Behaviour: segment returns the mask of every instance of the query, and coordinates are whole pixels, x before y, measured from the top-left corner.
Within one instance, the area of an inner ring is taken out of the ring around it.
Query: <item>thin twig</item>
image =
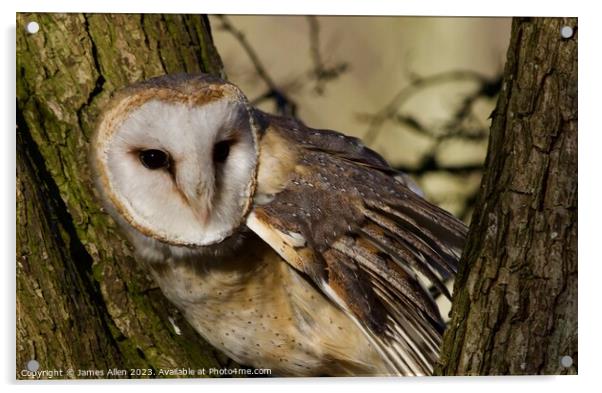
[[[267,92],[253,101],[260,102],[266,99],[273,99],[276,103],[277,110],[280,114],[294,117],[296,114],[297,104],[281,89],[277,85],[268,73],[259,58],[256,52],[244,35],[244,33],[236,28],[224,14],[215,16],[220,20],[221,24],[219,27],[225,31],[229,32],[238,42],[246,53],[251,61],[258,75],[264,81],[268,88]]]
[[[360,120],[368,123],[370,127],[365,139],[367,143],[373,142],[386,121],[392,121],[408,127],[413,131],[433,139],[435,143],[430,153],[423,157],[418,167],[410,166],[411,167],[400,166],[395,169],[416,176],[421,176],[427,173],[441,171],[461,175],[467,175],[481,170],[482,164],[469,164],[458,166],[441,166],[436,157],[436,152],[443,141],[453,138],[475,141],[483,141],[487,139],[488,129],[485,124],[477,129],[467,129],[466,121],[474,117],[472,109],[477,99],[484,97],[491,98],[496,96],[501,88],[501,74],[495,78],[488,78],[478,73],[471,71],[451,71],[423,78],[419,77],[411,77],[411,84],[401,89],[386,106],[375,114],[363,114],[359,116]],[[400,113],[403,104],[407,102],[411,97],[422,89],[437,84],[459,80],[476,80],[479,85],[472,93],[464,97],[461,103],[453,112],[450,120],[443,125],[443,132],[433,132],[432,128],[424,125],[419,119],[411,115]],[[461,214],[466,214],[469,210],[468,208]]]
[[[310,53],[314,64],[313,71],[316,78],[319,78],[320,71],[323,67],[320,51],[319,40],[320,30],[320,26],[316,16],[308,15],[307,20],[309,25],[310,45]]]
[[[469,70],[455,70],[424,77],[413,77],[412,83],[399,90],[397,94],[392,98],[386,106],[373,116],[370,122],[369,127],[363,138],[364,142],[369,145],[373,143],[381,129],[384,123],[388,120],[395,118],[399,109],[405,102],[422,89],[434,85],[451,81],[470,80],[474,80],[482,84],[489,82],[487,77],[475,71]]]
[[[217,18],[220,20],[221,24],[220,28],[230,33],[239,43],[247,54],[253,65],[257,73],[270,89],[277,89],[277,86],[269,75],[256,53],[255,49],[250,44],[243,33],[235,27],[225,15],[217,15]]]
[[[307,19],[309,26],[310,56],[312,60],[313,66],[312,70],[310,72],[311,77],[317,81],[314,89],[318,94],[323,95],[325,88],[325,83],[338,77],[343,73],[348,70],[348,64],[344,62],[339,62],[331,67],[327,67],[322,58],[320,50],[320,25],[316,16],[308,15]]]

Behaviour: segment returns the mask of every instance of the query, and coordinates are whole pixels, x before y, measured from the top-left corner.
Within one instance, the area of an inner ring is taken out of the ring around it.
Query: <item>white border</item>
[[[1,225],[0,248],[3,252],[3,283],[4,317],[0,325],[3,353],[0,357],[2,380],[12,390],[20,387],[62,391],[78,391],[82,389],[103,392],[108,389],[131,390],[135,385],[149,391],[163,391],[170,388],[182,389],[191,386],[195,391],[220,388],[229,391],[260,392],[289,390],[304,391],[343,385],[348,392],[417,390],[424,392],[440,392],[446,390],[469,392],[511,392],[517,389],[545,389],[546,393],[586,390],[590,386],[599,386],[601,339],[600,295],[602,274],[597,239],[602,221],[600,214],[600,159],[602,146],[600,136],[602,130],[599,112],[601,88],[600,81],[600,57],[601,17],[594,9],[595,1],[543,1],[507,0],[490,2],[461,0],[414,1],[384,0],[357,1],[351,0],[301,0],[294,2],[275,1],[171,0],[167,2],[149,1],[144,5],[121,0],[87,1],[40,1],[22,0],[17,4],[2,3],[4,58],[2,62],[2,84],[4,91],[0,96],[5,129],[2,133],[2,146],[0,179],[2,190],[0,208]],[[106,382],[100,381],[67,383],[56,381],[37,385],[26,383],[14,384],[15,290],[14,269],[15,237],[14,231],[15,115],[14,91],[15,87],[15,11],[35,11],[52,12],[143,12],[255,14],[324,14],[486,16],[534,15],[541,16],[579,16],[579,184],[579,271],[579,318],[579,377],[517,377],[386,379],[315,379],[199,381]]]
[[[457,1],[435,0],[424,1],[378,0],[363,1],[353,0],[316,0],[282,1],[216,0],[171,0],[167,2],[149,1],[143,3],[119,0],[92,1],[66,0],[43,1],[39,0],[21,0],[16,8],[20,11],[73,12],[80,12],[173,13],[274,14],[319,14],[342,15],[405,15],[458,16],[511,16],[520,15],[543,16],[574,16],[581,13],[585,2],[550,0],[544,2],[517,0],[489,1]]]

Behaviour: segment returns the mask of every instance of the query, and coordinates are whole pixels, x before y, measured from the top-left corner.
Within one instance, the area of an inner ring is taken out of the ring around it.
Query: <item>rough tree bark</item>
[[[444,338],[439,375],[577,374],[577,18],[520,18],[513,21],[511,41],[507,56],[503,87],[493,118],[485,172],[460,270],[455,284],[451,322]],[[571,26],[575,32],[571,38],[561,38],[562,26]],[[571,356],[573,364],[568,368],[568,358],[561,362],[563,356]]]
[[[16,377],[27,378],[20,373],[33,358],[39,362],[40,370],[57,369],[66,372],[70,369],[153,369],[183,367],[218,367],[227,361],[203,341],[185,322],[133,260],[132,251],[111,220],[102,210],[94,196],[88,165],[87,146],[97,115],[114,90],[132,82],[167,73],[203,71],[220,75],[222,71],[221,61],[213,45],[207,18],[199,15],[147,15],[17,14],[17,302]],[[25,30],[30,20],[40,23],[40,31],[32,35]]]

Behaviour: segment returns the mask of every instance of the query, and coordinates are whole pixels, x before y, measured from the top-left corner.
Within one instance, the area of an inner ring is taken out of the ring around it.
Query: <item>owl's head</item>
[[[141,234],[170,245],[197,247],[218,243],[233,233],[242,223],[250,207],[255,186],[258,151],[257,144],[257,133],[248,101],[238,88],[231,84],[210,76],[181,74],[160,77],[129,87],[117,94],[101,118],[92,144],[93,164],[102,196],[114,215]]]

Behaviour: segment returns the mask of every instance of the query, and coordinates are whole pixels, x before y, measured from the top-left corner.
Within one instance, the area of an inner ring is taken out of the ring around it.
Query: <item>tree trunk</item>
[[[577,18],[514,19],[502,91],[493,118],[485,172],[460,270],[455,284],[451,322],[444,338],[439,375],[577,374]],[[575,33],[569,38],[563,38],[560,31],[563,26],[571,26]]]
[[[227,361],[201,339],[165,299],[146,274],[134,261],[130,247],[94,197],[88,162],[88,144],[97,115],[113,91],[132,82],[167,73],[201,71],[222,75],[221,61],[213,45],[207,17],[198,15],[147,15],[17,14],[17,311],[16,378],[28,378],[23,372],[30,360],[37,360],[40,370],[63,370],[63,378],[77,376],[78,369],[106,370],[113,368],[124,369],[198,368],[217,367]],[[37,22],[41,29],[35,34],[27,33],[26,26],[31,21]],[[69,369],[75,370],[75,375],[68,374]]]

